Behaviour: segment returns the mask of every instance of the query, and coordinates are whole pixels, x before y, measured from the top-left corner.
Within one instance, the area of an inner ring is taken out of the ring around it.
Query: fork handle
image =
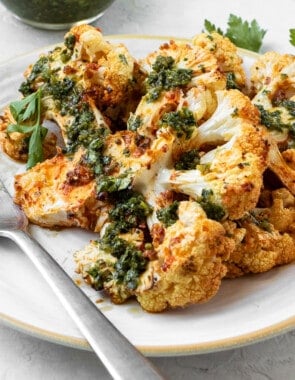
[[[44,277],[74,321],[93,349],[113,378],[123,380],[138,379],[142,380],[165,379],[147,358],[146,358],[122,335],[84,293],[79,289],[68,275],[57,263],[48,252],[45,251],[38,242],[33,239],[29,234],[23,231],[0,231],[0,235],[4,236],[12,240],[24,251]]]

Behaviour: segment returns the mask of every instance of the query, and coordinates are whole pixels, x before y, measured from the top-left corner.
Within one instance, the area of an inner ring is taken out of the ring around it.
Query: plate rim
[[[155,345],[146,346],[136,345],[137,349],[147,356],[153,356],[157,357],[172,356],[191,355],[216,352],[240,347],[262,341],[290,331],[295,328],[295,313],[294,316],[260,329],[245,334],[237,335],[234,337],[225,338],[207,342],[180,345],[180,344],[163,346]],[[53,332],[33,325],[13,317],[1,312],[0,315],[0,322],[5,325],[23,333],[42,339],[49,342],[83,350],[91,351],[92,350],[86,339],[76,337]],[[111,34],[103,36],[109,40],[121,40],[138,39],[145,40],[166,41],[173,40],[177,42],[191,42],[191,38],[185,38],[166,35],[130,34]],[[58,44],[55,43],[26,52],[4,61],[0,62],[0,66],[4,66],[20,59],[25,56],[45,52]],[[261,54],[244,49],[238,48],[239,53],[249,57],[253,59],[258,58]]]
[[[237,335],[236,337],[225,338],[209,342],[180,345],[154,346],[146,346],[136,345],[137,349],[147,356],[155,357],[186,356],[224,351],[230,349],[234,349],[263,341],[291,331],[295,326],[295,315],[274,324],[246,334]],[[87,351],[93,351],[86,339],[74,337],[52,332],[22,321],[7,315],[4,313],[0,313],[0,323],[31,336],[53,343],[73,348],[81,349]]]

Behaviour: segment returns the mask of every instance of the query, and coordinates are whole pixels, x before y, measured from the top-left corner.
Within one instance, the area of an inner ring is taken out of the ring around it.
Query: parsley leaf
[[[229,38],[236,46],[257,52],[260,50],[265,33],[266,35],[266,30],[260,28],[260,27],[255,19],[250,22],[244,21],[240,17],[230,14],[227,24],[227,29],[225,33],[221,29],[216,27],[214,24],[207,20],[205,20],[204,25],[206,31],[210,33],[214,31]]]
[[[47,129],[39,125],[36,125],[31,135],[29,143],[29,152],[27,164],[27,168],[30,168],[34,166],[38,163],[43,161],[43,151],[42,142],[46,135],[47,131]]]
[[[228,21],[228,27],[226,35],[236,46],[247,49],[257,52],[259,51],[262,43],[262,40],[266,32],[266,30],[261,29],[255,19],[251,21],[251,24],[249,25],[248,21],[243,21],[241,18],[231,14]]]
[[[215,26],[215,24],[211,23],[209,20],[205,19],[204,24],[205,30],[210,33],[215,32],[219,33],[219,34],[223,35],[223,31],[218,27]]]
[[[9,107],[11,113],[17,124],[10,124],[7,129],[7,133],[19,132],[20,133],[27,134],[29,138],[27,169],[29,169],[38,163],[43,161],[43,148],[42,143],[46,135],[48,130],[41,125],[41,89],[38,89],[36,92],[29,95],[18,101],[12,102]]]
[[[294,47],[295,45],[295,27],[294,29],[290,29],[289,31],[290,35],[290,42]]]

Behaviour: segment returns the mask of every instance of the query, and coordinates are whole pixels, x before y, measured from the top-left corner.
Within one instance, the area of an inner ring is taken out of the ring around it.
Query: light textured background
[[[268,31],[265,37],[262,52],[268,50],[295,53],[295,48],[289,44],[288,28],[295,28],[295,0],[274,1],[252,0],[130,0],[117,0],[99,21],[95,23],[106,34],[140,34],[190,37],[202,30],[204,19],[208,19],[224,29],[230,12],[249,20],[256,18],[261,26]],[[287,380],[295,378],[295,332],[291,332],[247,347],[222,352],[185,357],[156,358],[152,359],[168,379],[235,380],[255,380],[274,379]],[[110,378],[93,353],[60,346],[34,338],[4,326],[0,326],[0,380],[48,380],[89,379],[96,378],[104,380]],[[34,29],[21,23],[14,18],[0,5],[0,62],[41,47],[58,42],[62,39],[64,32],[51,32]]]

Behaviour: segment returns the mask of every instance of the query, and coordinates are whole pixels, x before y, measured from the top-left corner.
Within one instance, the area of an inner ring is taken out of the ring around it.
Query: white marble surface
[[[256,18],[261,26],[267,30],[262,51],[273,50],[295,54],[295,48],[290,45],[288,29],[295,27],[295,0],[276,1],[272,0],[209,0],[205,1],[195,0],[117,0],[101,19],[95,23],[106,34],[141,34],[191,37],[202,30],[205,17],[224,29],[230,12],[249,20]],[[295,378],[295,331],[242,348],[214,353],[186,357],[152,358],[154,362],[168,379],[179,380],[201,379],[252,380],[275,379],[286,380]],[[0,380],[46,380],[89,379],[93,378],[106,379],[110,378],[93,353],[52,344],[0,325]],[[15,19],[0,4],[0,63],[23,53],[60,41],[65,32],[49,32],[35,29],[23,24]]]

